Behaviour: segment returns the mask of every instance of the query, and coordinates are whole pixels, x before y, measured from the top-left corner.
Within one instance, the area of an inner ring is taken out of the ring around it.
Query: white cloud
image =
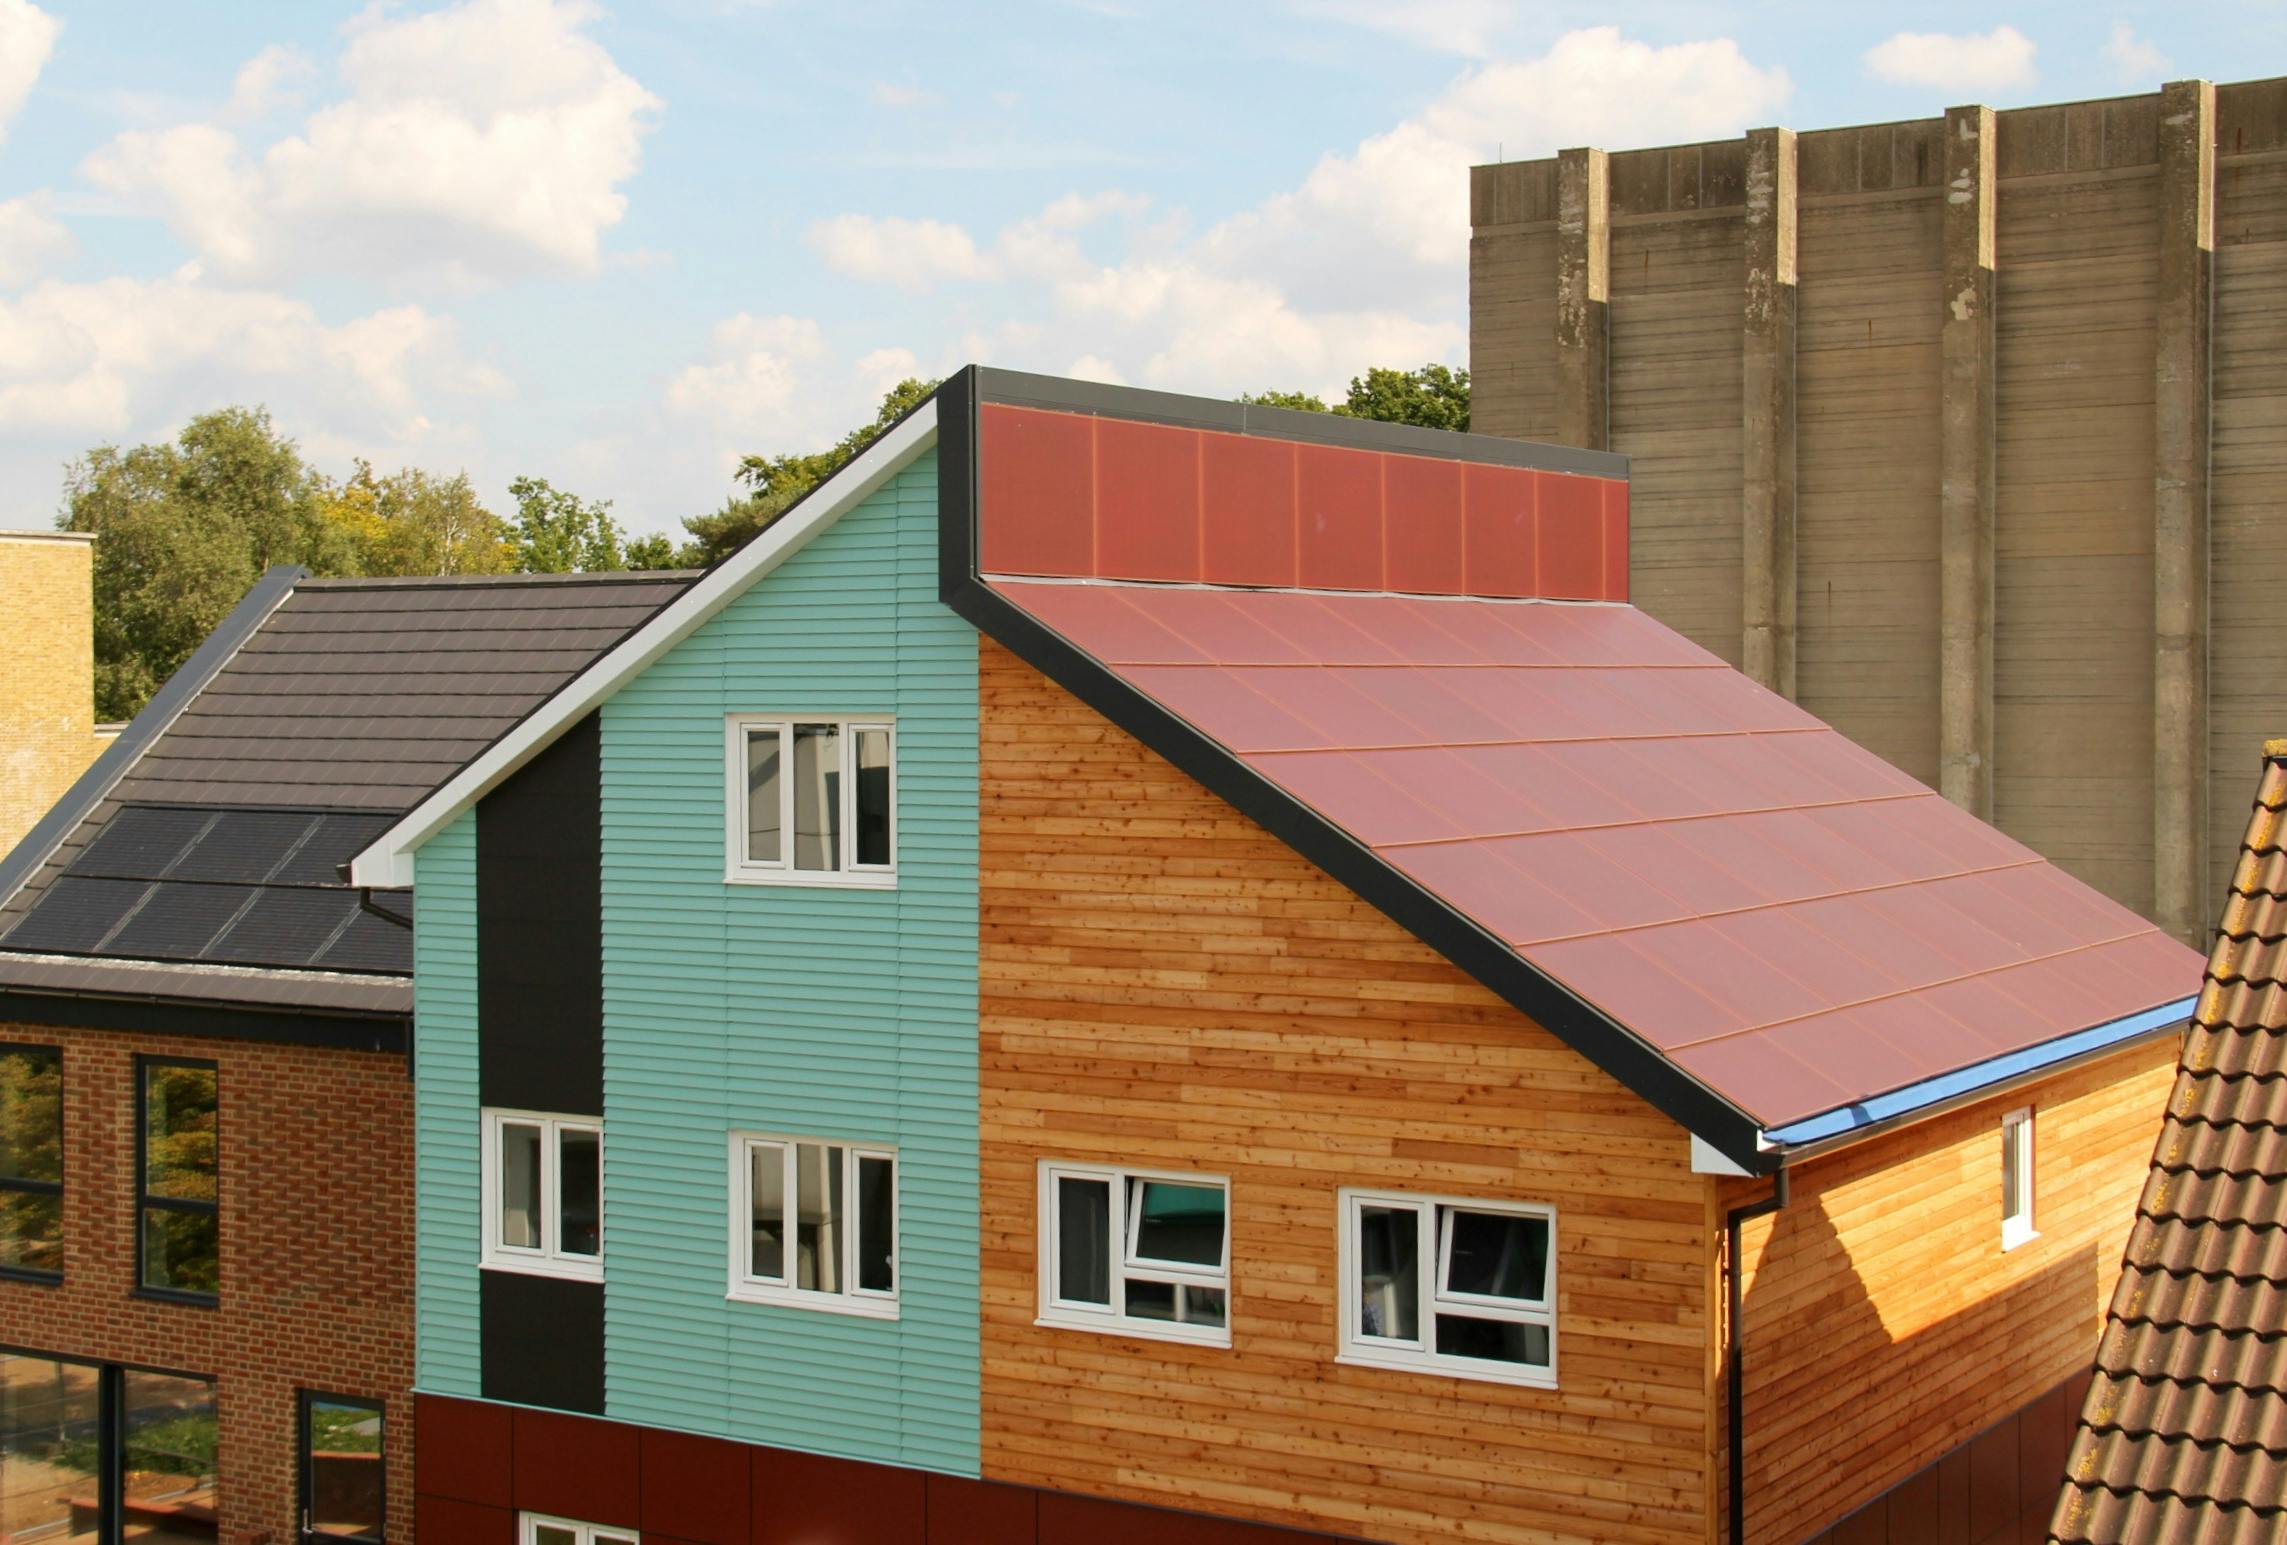
[[[826,353],[820,331],[814,320],[784,316],[761,317],[742,312],[717,324],[712,333],[708,359],[687,366],[669,380],[664,403],[674,416],[697,423],[712,433],[726,471],[736,465],[739,452],[758,448],[754,442],[782,437],[791,419],[808,426],[814,416],[805,375]]]
[[[978,251],[972,237],[959,226],[927,218],[876,217],[848,214],[814,222],[805,237],[831,270],[867,282],[886,283],[911,291],[924,291],[943,280],[973,280],[990,277],[995,269]]]
[[[21,108],[51,54],[61,23],[27,0],[0,0],[0,138]]]
[[[16,289],[31,282],[59,259],[72,253],[77,246],[69,231],[52,214],[52,200],[45,192],[0,202],[0,289]]]
[[[215,123],[125,133],[86,159],[89,179],[160,214],[216,270],[237,280],[343,270],[459,287],[539,271],[594,272],[600,265],[602,237],[625,215],[623,185],[639,168],[642,137],[661,105],[584,30],[599,12],[588,0],[466,0],[447,9],[405,16],[374,6],[352,22],[338,72],[347,94],[312,113],[298,131],[255,151]],[[258,99],[289,80],[267,52],[241,69],[240,82]]]
[[[1321,18],[1393,35],[1420,49],[1487,58],[1495,51],[1496,40],[1515,20],[1519,10],[1516,0],[1293,0],[1291,8],[1302,16]]]
[[[2119,22],[2114,25],[2109,39],[2100,52],[2115,65],[2122,84],[2148,87],[2165,79],[2173,67],[2171,59],[2151,42],[2137,37],[2129,22]]]
[[[877,82],[871,89],[870,96],[875,105],[890,108],[919,108],[936,106],[942,101],[938,94],[919,87],[889,82]]]
[[[1866,52],[1864,61],[1870,73],[1896,84],[1964,92],[2013,90],[2031,87],[2036,82],[2034,42],[2013,27],[2002,23],[1986,33],[1954,34],[1899,32]]]
[[[257,291],[216,289],[179,274],[156,282],[117,277],[87,284],[48,282],[0,303],[0,436],[47,433],[93,438],[146,433],[220,402],[267,400],[291,404],[297,424],[367,443],[414,444],[431,428],[424,405],[440,399],[496,398],[507,390],[500,374],[462,354],[453,324],[414,305],[391,308],[328,327],[301,301]]]
[[[273,45],[263,49],[241,67],[234,79],[232,94],[221,115],[230,121],[257,118],[276,109],[301,106],[309,83],[317,73],[316,66],[301,51],[289,45]]]

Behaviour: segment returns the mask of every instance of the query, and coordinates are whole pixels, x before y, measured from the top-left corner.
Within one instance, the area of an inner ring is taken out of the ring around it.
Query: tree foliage
[[[1371,367],[1364,376],[1351,379],[1345,401],[1330,405],[1314,394],[1279,389],[1241,395],[1239,400],[1250,404],[1399,423],[1450,431],[1468,431],[1470,423],[1470,378],[1468,372],[1432,362],[1410,371],[1387,367]]]
[[[360,458],[351,477],[337,484],[320,484],[321,517],[347,541],[351,553],[343,571],[363,575],[492,574],[511,571],[517,554],[509,524],[481,504],[464,473],[448,477],[411,467],[380,477]]]
[[[525,476],[511,482],[510,492],[518,507],[514,528],[515,569],[529,573],[610,572],[627,568],[624,532],[609,514],[610,500],[586,500],[569,491],[556,489],[545,479]]]

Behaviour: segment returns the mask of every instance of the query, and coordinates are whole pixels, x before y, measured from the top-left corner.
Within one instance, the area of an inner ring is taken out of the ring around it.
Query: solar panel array
[[[402,973],[411,970],[411,929],[362,908],[358,891],[339,882],[338,868],[389,825],[387,814],[128,805],[118,811],[0,942],[13,950],[169,961]],[[387,910],[409,921],[411,897],[392,897]]]

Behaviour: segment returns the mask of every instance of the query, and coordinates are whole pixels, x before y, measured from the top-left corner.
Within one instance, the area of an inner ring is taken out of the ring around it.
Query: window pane
[[[856,730],[856,850],[855,861],[860,864],[886,866],[892,862],[890,732],[884,728]]]
[[[542,1129],[536,1125],[517,1123],[500,1124],[500,1204],[499,1239],[505,1247],[540,1249]]]
[[[545,1523],[536,1523],[533,1527],[535,1545],[577,1545],[576,1531]]]
[[[1416,1209],[1362,1206],[1359,1213],[1357,1259],[1360,1276],[1360,1335],[1412,1341],[1418,1340],[1420,1215]]]
[[[749,1151],[752,1205],[751,1272],[757,1277],[782,1282],[786,1277],[785,1242],[784,1150],[779,1145],[753,1145]]]
[[[150,1064],[145,1065],[145,1193],[184,1200],[214,1201],[217,1196],[217,1082],[214,1068]]]
[[[383,1533],[384,1415],[370,1406],[312,1396],[308,1404],[305,1449],[309,1527],[315,1533],[377,1540]]]
[[[215,1294],[219,1287],[217,1216],[208,1209],[182,1210],[147,1206],[143,1212],[142,1282],[145,1287],[183,1292]]]
[[[780,761],[782,740],[778,727],[749,731],[746,737],[747,806],[746,858],[756,862],[779,863],[782,857]]]
[[[123,1373],[123,1464],[126,1504],[138,1527],[131,1531],[138,1545],[212,1545],[217,1538],[215,1500],[217,1431],[212,1385],[204,1381],[128,1370]]]
[[[600,1135],[594,1131],[560,1130],[559,1204],[560,1210],[559,1252],[592,1257],[600,1253]]]
[[[52,1051],[12,1052],[0,1057],[0,1178],[58,1182],[63,1179],[60,1053]]]
[[[1548,1229],[1545,1219],[1444,1208],[1445,1226],[1452,1231],[1446,1291],[1481,1296],[1537,1301],[1545,1299]]]
[[[1134,1253],[1137,1259],[1219,1268],[1223,1261],[1225,1194],[1221,1187],[1177,1184],[1159,1181],[1129,1181],[1129,1204],[1136,1212]]]
[[[2017,1219],[2026,1214],[2025,1158],[2026,1138],[2029,1128],[2025,1122],[2006,1122],[2003,1129],[2002,1181],[2004,1218]]]
[[[1055,1296],[1066,1301],[1110,1306],[1110,1248],[1109,1244],[1110,1186],[1107,1180],[1060,1177],[1057,1182],[1057,1248]]]
[[[894,1291],[894,1254],[896,1235],[894,1165],[889,1159],[862,1157],[858,1161],[858,1286],[866,1291],[887,1292]]]
[[[62,1194],[56,1191],[0,1191],[0,1265],[20,1270],[61,1273],[63,1265],[62,1232]],[[0,1537],[5,1535],[6,1529],[0,1526]]]
[[[827,872],[841,868],[840,838],[841,816],[839,785],[841,774],[841,731],[838,725],[794,725],[793,772],[794,780],[795,868]]]
[[[96,1367],[0,1353],[0,1537],[52,1545],[96,1545],[98,1480],[99,1385]]]
[[[1224,1290],[1146,1281],[1128,1281],[1124,1288],[1124,1313],[1135,1318],[1218,1327],[1225,1321],[1225,1295]]]
[[[845,1215],[843,1201],[843,1149],[806,1143],[796,1145],[797,1233],[796,1287],[828,1292],[843,1292],[841,1261]]]
[[[1550,1364],[1548,1327],[1495,1321],[1441,1313],[1436,1318],[1438,1354],[1545,1368]]]

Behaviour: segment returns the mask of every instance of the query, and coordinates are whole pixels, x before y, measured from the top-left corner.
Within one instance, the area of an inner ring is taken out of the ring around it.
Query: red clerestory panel
[[[1646,1041],[1769,1130],[2191,996],[2201,979],[2197,954],[1626,604],[1201,587],[1085,578],[1037,580],[992,572],[992,457],[987,456],[985,569],[991,588]],[[1463,531],[1472,551],[1569,575],[1589,572],[1581,550]],[[1414,568],[1425,579],[1453,573],[1443,535]],[[1441,479],[1405,484],[1403,508],[1434,496]],[[1259,543],[1245,561],[1284,575]],[[1289,485],[1256,469],[1260,487]]]

